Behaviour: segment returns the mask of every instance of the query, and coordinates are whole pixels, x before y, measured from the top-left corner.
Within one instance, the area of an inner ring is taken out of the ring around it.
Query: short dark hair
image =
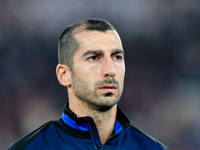
[[[75,39],[74,35],[79,32],[84,31],[96,31],[105,32],[108,30],[116,30],[110,23],[102,19],[99,19],[93,18],[91,19],[85,19],[71,25],[66,28],[61,35],[59,40],[58,47],[58,63],[67,65],[70,69],[72,72],[73,68],[73,58],[75,54],[78,50],[79,48],[79,44],[77,40]],[[79,28],[81,29],[75,32],[75,29],[77,29]]]

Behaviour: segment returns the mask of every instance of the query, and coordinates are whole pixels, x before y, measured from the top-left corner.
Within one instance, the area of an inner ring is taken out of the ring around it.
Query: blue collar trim
[[[116,120],[114,128],[115,134],[116,134],[121,131],[123,130],[123,129],[120,123]]]
[[[87,124],[88,123],[82,124],[77,125],[76,122],[67,115],[64,113],[63,113],[61,117],[62,120],[68,125],[73,128],[77,129],[81,131],[89,131],[89,129]]]
[[[68,125],[73,128],[77,129],[81,131],[89,131],[89,127],[88,127],[87,123],[83,124],[76,124],[76,122],[67,115],[64,113],[63,113],[61,117],[62,120]],[[123,129],[120,123],[116,120],[114,128],[115,134],[123,130]]]

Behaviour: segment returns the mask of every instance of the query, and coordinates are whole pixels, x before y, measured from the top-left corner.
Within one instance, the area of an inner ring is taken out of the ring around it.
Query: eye
[[[115,55],[113,58],[118,61],[121,60],[122,60],[122,56],[120,55]]]
[[[87,59],[90,61],[94,61],[98,59],[98,57],[96,56],[92,56]]]

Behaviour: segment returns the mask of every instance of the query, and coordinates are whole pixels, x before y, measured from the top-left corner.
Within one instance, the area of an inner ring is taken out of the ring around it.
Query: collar
[[[67,125],[74,129],[81,131],[89,131],[88,121],[87,120],[92,120],[92,122],[90,121],[91,125],[93,126],[95,125],[93,119],[91,117],[85,116],[87,117],[83,117],[77,118],[75,114],[69,108],[69,104],[68,102],[65,106],[64,112],[61,117],[62,121]],[[115,124],[114,129],[114,133],[116,134],[118,133],[129,126],[130,124],[130,123],[128,119],[123,113],[118,106],[117,111],[117,115]]]

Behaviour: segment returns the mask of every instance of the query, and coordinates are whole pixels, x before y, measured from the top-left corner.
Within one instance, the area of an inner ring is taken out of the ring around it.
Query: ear
[[[56,72],[58,80],[59,81],[61,85],[69,87],[71,86],[71,72],[68,66],[63,64],[58,64],[56,68]]]

